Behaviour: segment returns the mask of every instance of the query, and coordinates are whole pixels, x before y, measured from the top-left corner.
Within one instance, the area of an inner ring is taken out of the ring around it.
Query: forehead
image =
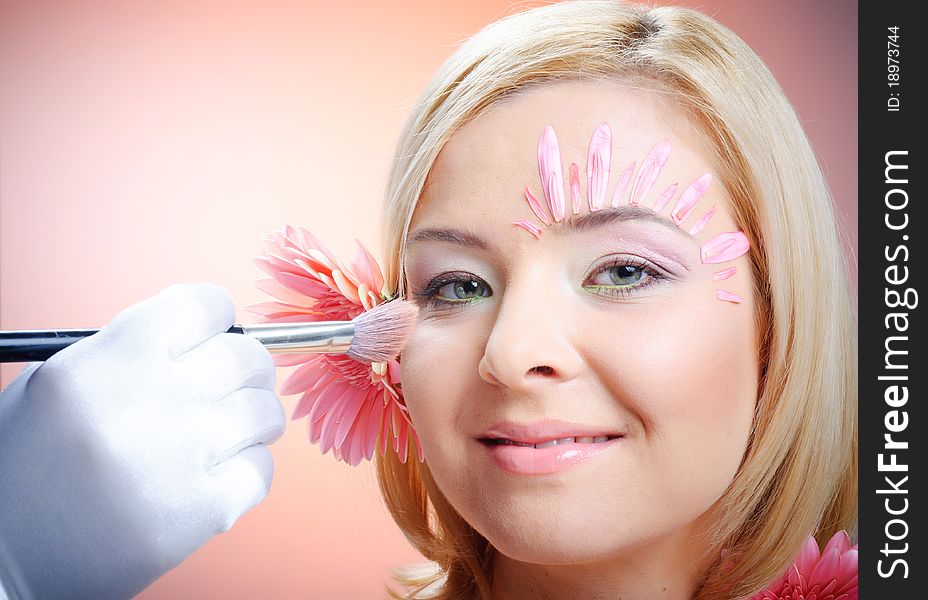
[[[609,186],[614,188],[621,173],[636,160],[638,165],[657,142],[666,139],[672,143],[672,151],[658,182],[679,182],[683,186],[704,173],[713,171],[694,127],[681,111],[652,91],[613,81],[564,81],[543,83],[522,91],[494,105],[456,131],[442,148],[431,170],[410,227],[435,227],[491,220],[498,224],[510,224],[513,219],[526,218],[528,208],[523,194],[526,186],[537,192],[541,190],[538,161],[538,139],[546,126],[554,128],[560,150],[566,197],[570,199],[568,174],[570,163],[577,163],[582,198],[586,198],[587,158],[592,134],[601,123],[608,123],[612,131],[612,160]]]

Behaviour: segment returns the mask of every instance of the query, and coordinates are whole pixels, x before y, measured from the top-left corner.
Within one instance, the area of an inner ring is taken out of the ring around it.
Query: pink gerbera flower
[[[858,545],[851,546],[848,534],[842,530],[834,534],[820,554],[816,539],[810,536],[796,560],[782,576],[764,590],[752,596],[748,600],[858,600]]]
[[[367,365],[344,354],[304,354],[274,354],[276,366],[300,365],[286,380],[279,391],[283,395],[302,393],[290,419],[306,417],[310,442],[319,444],[324,455],[331,449],[336,458],[352,465],[371,459],[379,441],[380,454],[385,454],[390,444],[403,462],[407,460],[407,441],[411,435],[421,463],[424,457],[402,396],[399,363],[395,360]],[[272,277],[257,280],[257,287],[279,300],[250,305],[245,309],[258,315],[261,322],[347,321],[387,300],[382,291],[384,280],[379,264],[358,240],[359,249],[350,267],[346,267],[313,235],[304,229],[286,226],[285,231],[271,234],[262,243],[264,256],[254,259],[257,266]]]

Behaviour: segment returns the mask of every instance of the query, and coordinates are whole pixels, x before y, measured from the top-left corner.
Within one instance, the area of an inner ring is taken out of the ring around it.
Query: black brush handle
[[[0,331],[0,363],[30,362],[45,361],[57,352],[78,341],[97,333],[100,329],[65,329],[61,330],[18,330]],[[226,332],[243,334],[244,331],[241,326],[234,325]]]

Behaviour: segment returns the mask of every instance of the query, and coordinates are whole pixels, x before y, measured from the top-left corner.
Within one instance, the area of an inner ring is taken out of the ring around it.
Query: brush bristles
[[[403,349],[409,336],[416,325],[419,309],[414,303],[403,300],[394,300],[376,306],[370,310],[362,313],[353,319],[355,333],[350,346],[346,354],[359,361],[366,363],[385,362],[396,358]]]

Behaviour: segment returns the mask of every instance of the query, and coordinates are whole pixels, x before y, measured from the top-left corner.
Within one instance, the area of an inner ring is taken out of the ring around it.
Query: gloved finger
[[[204,413],[203,435],[201,439],[206,445],[206,471],[211,472],[243,449],[258,443],[271,444],[282,436],[286,427],[286,418],[284,410],[279,400],[273,391],[253,388],[241,388],[221,400]]]
[[[211,283],[176,284],[162,290],[159,294],[132,306],[119,313],[98,335],[115,336],[126,339],[136,348],[146,347],[161,351],[171,357],[178,357],[218,333],[225,332],[234,324],[235,308],[232,298],[222,287]]]
[[[274,470],[273,459],[269,449],[263,444],[256,444],[243,449],[228,460],[216,467],[211,474],[214,485],[211,489],[215,495],[213,501],[217,507],[221,521],[216,526],[216,533],[227,531],[232,527],[239,517],[262,501],[269,492]]]
[[[230,333],[222,333],[213,336],[195,348],[181,356],[175,361],[181,382],[194,397],[209,403],[221,401],[226,396],[243,387],[259,388],[274,391],[276,381],[276,367],[270,354],[259,341],[246,335]]]

